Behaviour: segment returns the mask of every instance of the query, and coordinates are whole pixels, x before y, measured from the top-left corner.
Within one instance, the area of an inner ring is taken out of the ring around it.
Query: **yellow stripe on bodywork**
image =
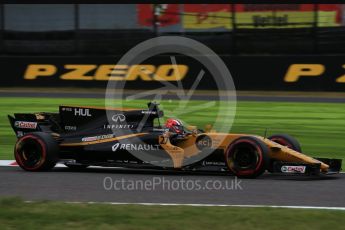
[[[105,139],[93,141],[87,142],[69,143],[60,144],[60,146],[82,146],[96,144],[110,142],[118,140],[120,140],[128,138],[142,136],[147,134],[149,133],[139,133],[135,134],[131,134],[117,137]]]
[[[106,107],[90,106],[81,106],[65,105],[61,105],[60,107],[77,108],[92,109],[103,110],[107,110],[124,111],[133,111],[144,110],[146,109],[134,108],[118,108]]]

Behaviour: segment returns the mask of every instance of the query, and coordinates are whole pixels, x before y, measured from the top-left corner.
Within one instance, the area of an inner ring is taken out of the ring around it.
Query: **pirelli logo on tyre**
[[[145,81],[180,81],[185,78],[188,72],[189,68],[187,65],[181,64],[172,65],[174,64],[151,65],[147,64],[133,65],[122,65],[100,64],[101,65],[94,64],[66,64],[62,66],[51,64],[29,64],[26,69],[24,75],[24,80],[38,80],[44,78],[48,78],[57,77],[62,80],[89,81],[134,81],[138,80]]]

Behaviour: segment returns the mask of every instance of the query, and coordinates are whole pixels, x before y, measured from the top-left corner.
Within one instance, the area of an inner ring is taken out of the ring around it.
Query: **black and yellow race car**
[[[163,115],[157,103],[150,102],[147,109],[124,109],[70,106],[59,106],[59,113],[25,113],[8,116],[11,125],[18,139],[14,151],[15,158],[20,167],[28,171],[37,171],[50,170],[59,162],[73,169],[81,169],[92,166],[164,169],[199,171],[228,172],[237,176],[247,178],[254,178],[261,175],[266,171],[291,175],[317,175],[338,173],[341,169],[341,159],[313,158],[302,153],[299,143],[291,136],[284,134],[273,135],[268,138],[249,134],[218,133],[212,130],[201,131],[195,127],[183,127],[178,121],[170,127],[159,124],[155,125]]]

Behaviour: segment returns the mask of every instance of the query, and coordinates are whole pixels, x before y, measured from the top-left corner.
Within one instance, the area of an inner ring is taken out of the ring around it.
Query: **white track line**
[[[17,161],[11,160],[0,160],[0,167],[3,166],[17,167],[19,165],[15,162]],[[68,167],[63,164],[60,164],[58,163],[55,167],[61,168],[62,167]]]
[[[0,160],[0,167],[18,167],[18,165],[16,161],[12,160]],[[88,168],[110,168],[114,169],[119,168],[123,168],[121,167],[113,167],[97,166],[91,166]],[[55,168],[67,168],[67,166],[65,164],[59,163],[57,164],[56,164]]]
[[[13,165],[15,162],[16,161],[10,160],[0,160],[0,166],[13,166]]]
[[[228,207],[249,208],[274,208],[295,209],[301,209],[320,210],[330,210],[345,211],[345,207],[333,207],[311,206],[291,206],[269,205],[242,205],[220,204],[190,204],[168,203],[135,203],[113,202],[64,202],[62,203],[73,204],[95,204],[116,205],[131,205],[152,206],[180,206],[201,207]],[[35,201],[25,201],[28,203],[35,203]]]

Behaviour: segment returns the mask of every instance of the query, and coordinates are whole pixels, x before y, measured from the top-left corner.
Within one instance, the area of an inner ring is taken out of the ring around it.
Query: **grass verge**
[[[58,202],[49,202],[45,201],[30,203],[26,203],[17,198],[0,199],[0,229],[134,229],[138,230],[151,229],[186,229],[190,230],[197,229],[244,229],[248,230],[255,229],[260,229],[271,230],[293,228],[294,230],[315,229],[333,229],[331,230],[343,229],[345,224],[345,212],[332,210],[309,210],[274,208],[250,208],[228,207],[201,207],[177,206],[152,206],[130,205],[85,204],[74,204]]]

